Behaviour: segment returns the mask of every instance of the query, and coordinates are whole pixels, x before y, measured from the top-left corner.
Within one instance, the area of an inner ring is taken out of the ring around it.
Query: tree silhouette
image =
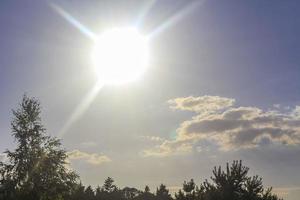
[[[85,199],[85,187],[81,184],[83,183],[79,183],[79,184],[75,186],[74,190],[70,196],[68,196],[70,197],[65,199],[72,200],[81,200]]]
[[[140,193],[140,195],[136,197],[136,200],[155,200],[155,196],[154,194],[150,192],[150,190],[149,186],[146,185],[144,191]]]
[[[117,188],[114,184],[113,185],[114,181],[111,177],[108,177],[105,181],[103,187],[103,191],[109,193],[110,193],[116,190]]]
[[[84,194],[84,199],[87,200],[94,200],[95,199],[95,195],[93,190],[91,186],[89,186],[85,189]]]
[[[150,193],[150,189],[148,185],[146,185],[144,191],[144,193]]]
[[[64,197],[69,195],[72,191],[77,179],[77,175],[73,172],[66,168],[66,160],[67,156],[65,151],[61,147],[60,141],[58,139],[45,135],[45,129],[42,124],[40,116],[41,110],[39,102],[35,98],[30,98],[24,95],[20,106],[17,110],[13,110],[14,117],[11,123],[12,134],[17,142],[17,148],[13,151],[8,150],[5,152],[10,162],[6,163],[0,162],[1,184],[1,191],[0,195],[2,199],[20,199],[24,200],[28,199],[33,200],[37,199],[50,200],[62,199]]]
[[[164,184],[162,184],[158,187],[160,188],[157,188],[156,193],[156,198],[159,200],[171,200],[172,198],[170,194],[169,195],[169,191]]]
[[[242,161],[233,161],[230,167],[227,162],[226,171],[222,170],[221,166],[217,167],[214,167],[213,171],[213,175],[210,179],[214,182],[210,184],[207,180],[203,183],[202,187],[204,188],[204,199],[213,200],[268,200],[270,199],[275,200],[280,199],[276,195],[271,194],[271,188],[264,191],[261,178],[257,176],[249,177],[248,174],[249,168],[242,165]]]
[[[102,191],[100,186],[97,186],[96,190],[95,191],[95,199],[97,200],[101,200],[102,198]]]
[[[183,186],[183,191],[181,190],[179,190],[179,192],[175,194],[175,198],[178,200],[192,200],[196,198],[196,184],[195,184],[193,179],[192,179],[189,181],[188,182],[184,181]]]
[[[141,191],[139,191],[139,190],[135,188],[126,187],[122,189],[123,197],[123,198],[127,200],[131,200],[135,199],[139,194],[140,196]]]

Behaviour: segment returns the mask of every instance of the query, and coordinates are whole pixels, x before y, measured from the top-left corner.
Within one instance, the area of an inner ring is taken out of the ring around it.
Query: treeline
[[[220,167],[214,168],[210,183],[206,180],[198,186],[195,183],[193,179],[184,182],[181,189],[172,196],[166,186],[167,185],[161,184],[153,194],[147,185],[143,191],[142,191],[135,188],[125,187],[121,189],[114,185],[114,180],[109,177],[106,179],[102,187],[98,186],[94,191],[91,186],[85,187],[82,184],[78,185],[78,189],[70,199],[75,200],[85,199],[86,200],[280,200],[277,196],[271,193],[271,188],[264,189],[262,183],[262,179],[257,176],[247,176],[249,168],[243,166],[241,161],[234,161],[230,166],[228,163],[225,171]]]
[[[67,167],[67,154],[61,145],[60,140],[46,135],[46,131],[41,122],[40,114],[41,110],[38,100],[24,96],[18,109],[13,110],[13,119],[11,123],[12,134],[17,144],[15,151],[6,150],[4,153],[8,159],[0,162],[0,200],[279,200],[279,198],[271,192],[271,188],[264,189],[261,178],[257,176],[248,176],[249,168],[242,165],[242,161],[234,161],[224,169],[220,167],[215,167],[212,172],[213,174],[210,181],[206,180],[197,186],[192,179],[183,183],[182,188],[172,196],[166,186],[162,184],[152,193],[147,185],[143,191],[130,187],[118,188],[111,177],[107,178],[102,186],[94,189],[90,186],[85,187],[81,183],[78,175]]]

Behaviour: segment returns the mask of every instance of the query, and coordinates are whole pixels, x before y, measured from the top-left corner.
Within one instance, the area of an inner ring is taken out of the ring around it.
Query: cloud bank
[[[196,97],[191,96],[168,100],[171,109],[195,112],[195,116],[188,120],[182,122],[177,130],[177,134],[175,140],[166,140],[154,148],[145,150],[143,153],[144,156],[166,156],[176,154],[188,153],[194,150],[201,151],[204,149],[209,149],[210,146],[217,146],[218,150],[225,151],[236,150],[248,148],[256,148],[261,146],[274,145],[286,145],[294,146],[300,144],[300,107],[298,106],[294,109],[288,112],[283,112],[278,110],[265,110],[255,107],[242,107],[234,106],[235,100],[230,98],[226,98],[217,96],[204,96]]]
[[[111,159],[105,155],[100,154],[92,153],[83,152],[78,150],[74,150],[69,152],[68,153],[68,159],[72,161],[73,160],[82,160],[90,164],[95,165],[100,165],[104,163],[111,162]]]

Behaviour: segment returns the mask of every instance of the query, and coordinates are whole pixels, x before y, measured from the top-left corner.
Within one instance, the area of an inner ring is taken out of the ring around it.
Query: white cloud
[[[68,152],[68,159],[71,160],[82,160],[90,164],[95,165],[100,165],[104,163],[111,162],[111,159],[105,155],[100,154],[92,153],[83,152],[78,150],[75,150]]]
[[[300,107],[298,106],[289,113],[283,113],[277,110],[267,111],[254,107],[233,107],[234,100],[232,99],[214,96],[204,96],[202,97],[194,97],[178,98],[168,101],[173,109],[194,111],[197,115],[190,119],[181,123],[177,131],[177,135],[175,140],[165,140],[159,145],[151,149],[148,149],[143,152],[145,156],[165,156],[174,154],[178,154],[190,152],[194,149],[199,149],[203,143],[207,142],[216,145],[219,149],[224,151],[233,150],[237,150],[243,148],[252,148],[274,144],[281,145],[300,145]],[[202,147],[206,149],[207,147]]]
[[[167,102],[170,104],[171,109],[182,110],[193,111],[198,113],[209,112],[220,110],[225,108],[230,107],[234,104],[235,100],[230,98],[225,98],[217,96],[202,96],[198,97],[188,96],[190,97],[172,99]]]

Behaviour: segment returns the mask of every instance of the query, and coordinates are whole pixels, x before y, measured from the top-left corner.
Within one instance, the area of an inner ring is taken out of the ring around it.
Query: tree
[[[89,186],[85,189],[84,194],[84,199],[87,200],[94,200],[95,198],[95,194],[91,186]]]
[[[122,191],[124,199],[129,200],[131,200],[137,197],[137,196],[142,192],[140,191],[139,190],[135,188],[126,187],[122,189]]]
[[[102,190],[100,186],[97,186],[95,193],[95,199],[97,200],[101,200],[103,195],[102,194]]]
[[[262,183],[262,178],[257,176],[249,177],[248,174],[249,168],[242,165],[242,161],[233,161],[230,167],[227,162],[226,171],[222,170],[221,166],[217,167],[214,167],[213,171],[213,175],[211,179],[214,183],[210,183],[206,180],[202,185],[204,193],[205,200],[280,200],[277,196],[271,193],[271,189],[266,189],[265,193],[264,191]]]
[[[102,187],[104,191],[109,193],[112,192],[118,188],[113,184],[114,182],[114,180],[110,177],[108,177],[105,181],[103,187]]]
[[[66,151],[62,149],[60,141],[56,138],[45,135],[46,130],[43,126],[40,118],[41,110],[40,104],[36,99],[27,97],[25,94],[19,108],[13,111],[13,115],[14,117],[11,123],[12,134],[17,144],[16,150],[12,151],[7,150],[6,152],[9,162],[7,163],[0,162],[0,182],[1,186],[0,195],[3,199],[42,200],[57,200],[67,196],[73,191],[73,188],[77,181],[78,176],[66,167],[67,161],[66,163],[67,156]]]
[[[157,188],[156,193],[156,198],[159,200],[171,200],[172,198],[170,194],[169,195],[169,191],[164,184],[161,184],[159,188]]]
[[[148,185],[146,185],[144,191],[144,193],[150,193],[150,189]]]
[[[136,200],[155,200],[155,196],[154,194],[150,192],[150,190],[149,186],[146,185],[144,191],[140,193],[140,195],[136,197]]]
[[[72,200],[81,200],[85,199],[85,188],[82,184],[81,182],[75,186],[74,189],[74,190],[69,198],[67,198],[65,199]]]
[[[180,189],[178,193],[175,193],[175,199],[178,200],[279,200],[279,198],[271,192],[271,188],[264,189],[262,182],[262,178],[256,176],[248,177],[249,168],[242,165],[242,161],[234,161],[230,166],[227,162],[226,170],[223,170],[221,166],[213,168],[213,175],[211,178],[212,182],[205,180],[198,188],[192,179],[188,182],[185,181],[183,185],[183,190]]]
[[[106,200],[120,200],[124,196],[122,190],[121,190],[114,184],[114,180],[110,177],[108,177],[104,182],[104,183],[101,189],[101,192],[96,195],[101,199]]]
[[[228,199],[233,199],[231,200],[239,199],[242,197],[243,189],[243,183],[248,180],[247,179],[247,174],[249,170],[250,169],[242,165],[242,162],[234,161],[230,167],[228,163],[227,162],[226,171],[226,172],[222,170],[221,166],[217,167],[214,167],[212,180],[214,184],[213,185],[209,183],[206,181],[204,184],[208,192],[209,191],[218,191],[217,196],[220,196],[217,198]]]
[[[183,186],[183,191],[181,190],[179,190],[178,195],[176,192],[175,197],[178,200],[192,200],[196,198],[196,184],[195,184],[193,179],[192,178],[189,182],[184,181]]]

